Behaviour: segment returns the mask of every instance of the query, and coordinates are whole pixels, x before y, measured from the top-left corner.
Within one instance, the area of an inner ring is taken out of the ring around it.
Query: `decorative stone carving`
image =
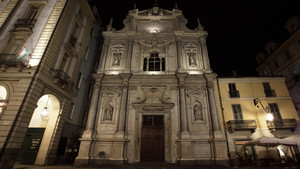
[[[114,108],[111,104],[111,103],[107,102],[104,111],[103,121],[109,120],[107,121],[112,121],[112,119]]]
[[[165,40],[161,40],[159,41],[156,39],[152,39],[150,40],[143,40],[139,42],[140,45],[145,48],[151,49],[156,51],[159,49],[157,48],[165,47],[165,51],[166,49],[166,47],[171,43]],[[145,52],[145,49],[142,48],[142,53]]]
[[[196,102],[193,107],[193,111],[194,119],[195,121],[200,120],[204,121],[203,120],[203,117],[202,106],[200,102]]]
[[[126,49],[127,48],[123,45],[115,45],[111,47],[112,53],[111,66],[120,66],[121,64],[122,58]]]
[[[102,96],[105,97],[118,97],[120,96],[121,88],[119,87],[103,87],[103,91]]]
[[[197,20],[198,26],[197,27],[199,31],[204,31],[204,28],[200,22],[200,19],[198,17]]]
[[[206,95],[205,86],[200,86],[202,87],[190,87],[186,88],[187,94],[189,97],[193,97],[191,96],[198,97],[205,97]]]
[[[122,53],[113,53],[113,62],[112,66],[120,66],[120,62]]]
[[[135,104],[153,103],[157,103],[162,104],[160,103],[167,104],[173,104],[173,102],[169,100],[171,99],[169,98],[165,98],[164,95],[166,87],[167,86],[158,85],[154,86],[148,85],[150,86],[142,86],[142,89],[144,94],[143,98],[137,98],[137,102],[136,100]]]
[[[188,65],[189,66],[193,67],[198,65],[197,62],[197,56],[198,50],[198,46],[197,46],[193,44],[188,44],[184,46],[185,53],[187,57],[186,56]]]

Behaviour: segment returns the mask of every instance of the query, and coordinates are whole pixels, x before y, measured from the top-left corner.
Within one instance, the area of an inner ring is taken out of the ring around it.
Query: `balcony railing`
[[[69,41],[72,46],[75,47],[75,46],[77,39],[74,35],[71,35]]]
[[[51,69],[51,75],[56,78],[57,78],[57,80],[61,82],[63,84],[69,84],[70,82],[70,76],[66,73],[63,71],[59,69]]]
[[[271,129],[289,129],[293,131],[294,131],[297,126],[297,122],[296,119],[275,119],[272,121],[267,121],[268,128]]]
[[[240,96],[239,91],[237,90],[230,90],[229,93],[230,98],[239,98]]]
[[[28,27],[32,29],[34,26],[37,20],[35,19],[18,19],[14,25],[16,27]]]
[[[264,90],[266,97],[276,97],[275,91],[273,90]]]
[[[17,55],[15,54],[0,54],[0,65],[14,66],[19,65],[26,66],[29,62],[29,58],[27,56],[20,59],[17,59]]]
[[[227,128],[230,132],[234,132],[236,130],[251,130],[251,132],[255,132],[254,131],[257,127],[256,121],[254,120],[228,120],[226,124]]]

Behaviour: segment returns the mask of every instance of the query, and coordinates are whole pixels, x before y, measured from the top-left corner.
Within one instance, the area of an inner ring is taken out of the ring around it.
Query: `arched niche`
[[[47,95],[43,95],[38,101],[37,104],[37,108],[35,109],[30,122],[29,124],[29,128],[37,128],[44,129],[44,133],[40,143],[39,149],[36,157],[35,164],[40,165],[44,165],[45,163],[46,158],[49,147],[52,140],[53,132],[54,134],[56,128],[57,120],[59,120],[59,115],[60,105],[59,101],[56,96],[55,96],[51,94],[45,94]],[[49,112],[48,113],[47,115],[41,116],[41,112],[45,109]]]

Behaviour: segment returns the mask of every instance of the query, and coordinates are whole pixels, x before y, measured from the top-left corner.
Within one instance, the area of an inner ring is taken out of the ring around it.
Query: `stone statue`
[[[112,63],[113,67],[115,65],[120,66],[120,62],[122,53],[113,53],[113,65]]]
[[[112,28],[113,18],[111,18],[110,21],[109,26],[108,24],[106,29],[108,30],[106,31],[112,31],[113,27]]]
[[[203,120],[203,117],[201,107],[199,104],[195,104],[197,105],[194,105],[193,109],[194,117],[195,121],[199,120]]]
[[[199,31],[203,31],[204,29],[205,28],[201,25],[200,20],[198,17],[197,20],[198,26],[197,27]]]
[[[105,108],[103,120],[106,121],[104,120],[112,121],[113,111],[114,108],[112,107],[110,103],[108,103]]]
[[[197,65],[196,62],[196,53],[192,52],[190,52],[188,53],[189,61],[189,66],[196,66]]]

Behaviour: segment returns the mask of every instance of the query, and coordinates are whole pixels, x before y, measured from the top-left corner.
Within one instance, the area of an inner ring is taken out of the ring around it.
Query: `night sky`
[[[183,11],[183,14],[188,21],[187,27],[193,29],[197,27],[197,18],[199,18],[206,31],[208,31],[207,43],[209,56],[212,69],[221,76],[232,76],[232,71],[236,70],[238,76],[257,76],[256,70],[257,64],[255,58],[256,54],[262,51],[266,43],[272,40],[281,43],[289,36],[287,31],[284,28],[285,22],[292,16],[300,16],[300,0],[158,0],[159,7],[165,9],[172,10],[176,1],[179,9]],[[124,27],[122,22],[125,18],[129,10],[133,9],[135,3],[138,10],[153,8],[154,0],[95,0],[90,3],[97,5],[101,19],[103,20],[104,28],[108,24],[111,17],[115,18],[112,26],[118,30]]]

